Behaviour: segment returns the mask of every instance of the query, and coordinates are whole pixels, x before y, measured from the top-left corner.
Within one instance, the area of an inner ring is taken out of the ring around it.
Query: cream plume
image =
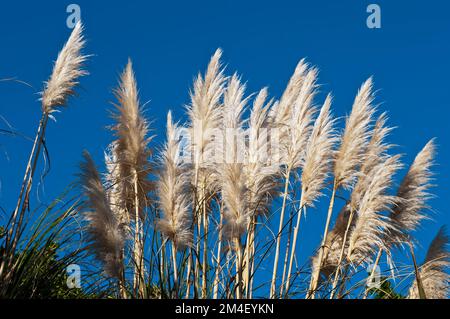
[[[172,122],[172,116],[170,110],[167,117],[167,140],[162,153],[161,158],[162,165],[157,184],[157,189],[159,200],[159,205],[163,213],[163,217],[157,221],[157,226],[166,237],[173,241],[177,248],[183,248],[191,245],[193,236],[190,226],[190,221],[189,214],[190,210],[189,199],[189,177],[188,173],[182,166],[182,160],[180,156],[181,151],[181,147],[179,139],[180,135],[179,127]]]
[[[345,205],[339,213],[332,230],[328,232],[327,241],[325,242],[324,255],[320,271],[323,276],[328,277],[333,274],[336,269],[338,264],[347,225],[349,220],[350,212],[349,205]],[[318,266],[319,262],[319,255],[317,252],[313,257],[311,262],[312,266],[312,271],[316,270]],[[344,249],[344,254],[346,255],[348,251],[348,241],[347,239],[346,246]],[[355,219],[353,218],[350,230],[355,225]]]
[[[370,180],[367,177],[371,175],[378,164],[384,162],[389,157],[386,152],[394,146],[386,143],[385,140],[388,135],[392,130],[392,128],[386,126],[387,117],[385,112],[379,116],[379,117],[375,124],[374,128],[371,133],[371,137],[366,150],[359,172],[356,177],[357,181],[351,193],[350,207],[355,213],[358,208],[358,206],[367,189],[367,184]]]
[[[429,299],[448,299],[450,292],[450,276],[448,272],[450,267],[450,254],[448,250],[449,240],[449,236],[447,235],[445,227],[441,227],[438,233],[430,245],[424,263],[420,268],[419,272],[426,298]],[[417,299],[420,297],[418,292],[417,281],[415,280],[411,288],[410,287],[408,298],[411,299]]]
[[[432,196],[428,191],[433,185],[431,184],[433,177],[431,170],[435,153],[435,148],[434,140],[430,140],[425,146],[417,155],[404,178],[397,192],[397,196],[400,200],[394,208],[390,217],[398,230],[390,234],[390,239],[400,243],[406,240],[409,233],[415,230],[423,219],[427,218],[423,211],[428,208],[426,203]]]
[[[220,126],[222,113],[220,100],[223,94],[226,78],[223,74],[220,62],[222,51],[219,48],[212,57],[207,68],[204,78],[199,74],[194,83],[194,87],[191,93],[191,102],[187,109],[190,122],[190,135],[193,148],[193,163],[198,169],[206,166],[213,155],[214,149],[214,139],[216,131]],[[209,172],[203,172],[203,179],[208,179]]]
[[[394,128],[386,126],[387,118],[387,113],[382,113],[378,118],[372,131],[363,162],[360,169],[360,174],[365,175],[369,173],[386,155],[386,152],[394,146],[385,142],[386,139],[393,129]]]
[[[300,168],[304,158],[306,145],[312,130],[313,124],[313,117],[316,111],[316,110],[313,106],[313,100],[316,93],[315,89],[316,87],[317,71],[314,67],[308,70],[306,75],[303,80],[299,93],[291,110],[291,114],[286,127],[288,136],[284,138],[281,138],[281,145],[284,149],[282,150],[284,163],[292,169]]]
[[[392,205],[396,202],[396,197],[388,195],[387,192],[391,184],[394,175],[402,166],[399,160],[400,156],[396,155],[388,158],[374,167],[369,174],[363,177],[364,193],[360,198],[359,202],[350,204],[355,211],[356,215],[356,221],[349,238],[349,246],[347,256],[348,259],[359,264],[363,262],[370,262],[371,258],[380,248],[384,248],[384,237],[385,233],[393,228],[387,217],[381,214],[381,212],[389,210]]]
[[[351,208],[356,215],[359,206],[368,186],[368,183],[373,176],[373,169],[380,163],[386,160],[386,151],[393,146],[384,142],[386,138],[393,128],[386,127],[386,122],[387,118],[384,112],[378,119],[372,132],[371,137],[366,150],[364,159],[357,177],[357,182],[351,194],[351,201],[343,207],[339,214],[331,231],[329,231],[325,245],[326,246],[321,273],[326,276],[331,275],[336,269],[339,259],[340,253],[348,224]],[[313,259],[313,267],[318,267],[318,256],[317,253]],[[349,229],[353,230],[357,217],[353,218]],[[344,249],[344,255],[348,254],[348,237]]]
[[[105,160],[106,169],[107,171],[105,175],[105,183],[104,183],[110,207],[119,223],[121,229],[123,229],[125,234],[128,234],[129,231],[130,217],[128,213],[123,205],[123,201],[121,200],[121,196],[123,193],[122,188],[123,184],[120,179],[120,166],[118,161],[118,157],[116,149],[117,145],[117,141],[113,141],[108,147],[104,154]]]
[[[81,180],[87,200],[88,212],[83,214],[88,222],[87,232],[89,235],[90,247],[98,260],[102,262],[106,274],[111,277],[120,278],[122,267],[121,253],[124,246],[124,235],[120,229],[118,220],[110,207],[106,192],[104,188],[99,174],[92,159],[88,153],[84,152],[85,161],[81,165]]]
[[[282,96],[279,102],[275,103],[269,112],[269,117],[274,124],[279,128],[285,126],[289,122],[293,107],[298,96],[304,80],[304,77],[308,69],[308,65],[304,58],[298,63],[294,72],[290,79]]]
[[[249,208],[251,214],[258,214],[263,213],[267,210],[276,185],[276,176],[279,170],[277,165],[270,160],[269,121],[268,114],[272,101],[266,102],[267,96],[267,89],[263,88],[258,94],[254,100],[249,120],[248,135],[248,144],[245,164],[244,169],[244,173],[246,177],[247,197]]]
[[[313,205],[314,201],[321,195],[321,191],[329,174],[330,163],[333,156],[333,146],[337,139],[336,138],[333,127],[334,121],[330,112],[331,102],[331,96],[328,95],[317,119],[316,120],[311,136],[306,147],[305,155],[301,178],[302,183],[303,201],[302,205],[304,204],[309,206]]]
[[[122,188],[123,194],[121,196],[125,206],[129,212],[134,209],[135,202],[134,179],[136,174],[138,186],[139,211],[142,213],[142,208],[148,205],[148,193],[154,188],[148,176],[152,169],[149,160],[152,154],[148,146],[152,138],[147,137],[149,130],[148,124],[142,113],[142,108],[139,102],[137,86],[130,59],[120,78],[119,86],[115,92],[118,103],[116,106],[117,112],[114,116],[117,122],[113,129],[118,137],[116,149],[120,173],[120,182],[123,183]]]
[[[238,238],[246,230],[249,220],[248,204],[246,200],[247,188],[243,161],[238,158],[242,155],[238,143],[243,140],[242,120],[242,116],[247,100],[244,96],[245,86],[241,84],[239,79],[235,74],[233,77],[229,80],[227,88],[224,94],[223,119],[224,138],[225,142],[223,150],[224,154],[224,162],[220,168],[222,197],[224,204],[225,233],[232,238]]]
[[[372,91],[372,80],[370,77],[361,87],[355,99],[351,113],[347,119],[345,128],[342,136],[341,143],[336,155],[334,170],[336,185],[341,186],[347,189],[351,187],[357,176],[359,168],[364,161],[366,148],[370,135],[370,123],[375,109],[372,105],[374,97]]]
[[[60,52],[54,65],[52,73],[49,79],[45,84],[45,87],[42,93],[42,109],[44,113],[49,114],[53,112],[59,107],[65,106],[69,97],[75,94],[74,87],[78,85],[78,78],[87,74],[82,68],[83,63],[87,60],[87,55],[82,55],[81,51],[85,45],[85,41],[82,34],[83,30],[82,22],[78,22],[72,32],[68,40]]]

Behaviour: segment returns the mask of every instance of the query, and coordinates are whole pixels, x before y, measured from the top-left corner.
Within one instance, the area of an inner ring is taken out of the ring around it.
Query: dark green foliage
[[[387,277],[382,277],[381,280],[381,284],[379,288],[373,288],[369,290],[369,295],[373,297],[371,298],[378,299],[405,299],[405,296],[402,295],[396,292],[392,286],[391,280],[390,282]]]
[[[62,198],[58,198],[34,220],[29,220],[28,224],[33,226],[25,228],[18,249],[12,257],[12,266],[4,272],[0,282],[0,298],[21,298],[25,299],[34,298],[50,299],[55,298],[87,298],[92,296],[88,288],[79,289],[75,288],[69,289],[66,283],[67,279],[67,267],[72,264],[81,264],[85,256],[84,249],[79,247],[80,241],[78,231],[74,231],[80,227],[75,217],[77,213],[78,202],[69,200],[68,203],[58,206],[62,202]],[[9,253],[4,250],[4,238],[0,238],[0,262]],[[88,281],[90,276],[84,275],[83,280]]]

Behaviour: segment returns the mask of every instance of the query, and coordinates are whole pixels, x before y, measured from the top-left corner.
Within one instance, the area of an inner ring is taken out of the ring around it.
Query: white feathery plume
[[[354,101],[351,113],[347,118],[345,128],[341,138],[341,143],[338,149],[335,153],[334,167],[333,171],[334,175],[333,188],[327,215],[324,232],[318,259],[319,261],[317,266],[312,274],[309,288],[307,298],[314,298],[315,293],[320,275],[320,270],[323,260],[324,250],[324,246],[328,239],[329,227],[333,210],[336,191],[340,188],[349,189],[351,188],[358,174],[358,170],[364,161],[364,155],[370,135],[370,126],[372,117],[375,109],[372,105],[373,100],[372,85],[372,80],[370,77],[361,87]]]
[[[80,76],[87,74],[82,68],[83,62],[88,58],[80,53],[85,43],[82,33],[83,28],[81,22],[78,22],[75,27],[63,48],[59,53],[48,81],[44,82],[44,88],[40,95],[42,115],[34,140],[30,155],[26,167],[25,172],[16,206],[10,217],[10,226],[7,233],[5,245],[11,256],[13,256],[19,242],[20,234],[24,221],[24,217],[29,206],[29,195],[31,190],[39,156],[45,139],[45,135],[48,119],[55,119],[52,113],[56,111],[60,107],[66,105],[69,97],[75,94],[74,89]],[[6,269],[12,269],[12,259],[3,254],[4,258],[0,261],[0,277],[2,277]]]
[[[394,146],[391,144],[386,144],[385,139],[392,130],[393,128],[386,126],[387,117],[385,112],[379,116],[371,133],[371,137],[366,149],[363,160],[360,166],[359,172],[356,176],[357,181],[352,191],[350,201],[350,210],[356,212],[368,186],[369,178],[378,164],[383,162],[390,156],[385,152]]]
[[[112,277],[121,278],[122,262],[121,253],[124,246],[124,235],[120,229],[118,220],[109,205],[108,199],[99,174],[92,159],[86,151],[83,155],[86,161],[81,164],[81,180],[87,200],[89,211],[84,215],[88,223],[87,231],[89,235],[89,239],[92,244],[89,246],[93,251],[97,259],[101,261],[105,272],[108,276]]]
[[[159,205],[163,213],[163,217],[157,221],[157,225],[164,236],[173,241],[177,249],[187,247],[191,245],[193,235],[191,230],[189,214],[190,210],[189,185],[189,175],[183,167],[180,155],[181,147],[180,142],[178,139],[180,135],[179,128],[173,121],[170,110],[167,116],[167,140],[161,156],[162,167],[157,184],[157,189],[159,200]]]
[[[248,130],[248,142],[246,158],[244,169],[244,173],[246,177],[247,197],[250,213],[257,215],[263,213],[267,210],[270,200],[271,195],[273,195],[276,184],[276,176],[278,172],[278,166],[270,161],[269,121],[268,114],[272,101],[266,103],[267,95],[267,89],[263,88],[258,94],[254,100],[250,116]]]
[[[366,150],[363,162],[360,169],[360,175],[366,175],[386,156],[386,152],[394,146],[394,145],[386,143],[385,141],[388,135],[392,132],[393,128],[386,125],[387,121],[387,115],[384,111],[378,118],[371,133],[371,137]]]
[[[332,98],[329,94],[325,101],[318,117],[316,120],[311,136],[306,147],[305,155],[302,166],[303,167],[301,176],[302,188],[302,201],[301,205],[311,206],[317,198],[321,196],[321,191],[329,174],[330,165],[333,155],[333,146],[337,139],[334,133],[333,125],[334,121],[330,112],[331,102]]]
[[[187,107],[187,111],[189,119],[189,135],[191,147],[191,155],[193,166],[193,171],[191,183],[194,189],[194,202],[193,207],[195,215],[193,217],[197,222],[197,234],[200,239],[201,225],[203,219],[204,231],[204,245],[202,269],[205,274],[207,270],[207,266],[206,261],[208,253],[207,247],[208,223],[208,198],[211,193],[215,191],[214,187],[217,186],[215,171],[214,153],[216,144],[215,140],[220,128],[222,112],[221,108],[221,98],[223,95],[226,78],[224,75],[220,60],[222,53],[221,49],[217,49],[210,61],[204,76],[199,74],[194,82],[193,90],[190,92],[191,102]],[[203,276],[202,289],[202,296],[206,297],[206,276]],[[199,267],[199,259],[196,259],[195,271],[198,282]],[[196,248],[199,254],[200,245],[200,241],[197,241]]]
[[[400,200],[394,207],[391,213],[390,217],[395,226],[397,231],[392,232],[389,237],[391,241],[395,241],[398,243],[404,242],[407,238],[409,233],[417,229],[421,221],[427,217],[423,212],[428,208],[427,201],[433,196],[427,191],[433,186],[431,183],[433,178],[433,174],[431,170],[435,153],[435,145],[434,140],[430,140],[425,146],[417,155],[404,178],[397,192],[397,196]]]
[[[284,179],[284,190],[282,194],[283,201],[280,214],[280,220],[278,232],[276,238],[276,243],[275,254],[270,293],[271,298],[275,298],[276,281],[281,240],[281,234],[283,227],[287,200],[289,193],[289,183],[291,174],[301,167],[307,142],[311,133],[313,126],[313,117],[316,111],[313,105],[313,100],[316,93],[317,68],[308,68],[307,64],[304,71],[299,72],[298,87],[298,93],[293,89],[286,92],[288,96],[295,95],[294,103],[287,106],[289,114],[288,118],[275,118],[274,123],[274,128],[278,128],[280,141],[280,151],[282,175]],[[280,105],[278,105],[274,111],[276,113],[280,112]],[[299,66],[296,71],[303,68]],[[302,76],[306,72],[304,76]]]
[[[396,155],[388,158],[374,167],[368,175],[364,176],[364,193],[356,207],[356,221],[349,238],[349,246],[347,256],[349,260],[358,264],[370,262],[372,257],[380,248],[384,248],[384,237],[385,233],[394,227],[386,216],[380,213],[389,209],[396,201],[396,197],[388,195],[387,192],[391,184],[394,175],[402,166],[399,160],[400,156]]]
[[[289,264],[287,279],[285,285],[286,294],[288,292],[290,285],[291,272],[292,270],[301,218],[301,210],[307,206],[313,206],[315,200],[321,196],[321,191],[328,176],[330,165],[333,155],[333,147],[336,137],[334,134],[333,123],[334,121],[330,113],[331,101],[331,96],[328,95],[322,107],[319,115],[314,124],[311,135],[306,146],[305,154],[300,163],[302,167],[301,182],[302,191],[297,218],[293,233],[291,253]]]
[[[49,114],[55,111],[59,107],[66,105],[68,97],[75,94],[74,88],[78,83],[78,78],[87,74],[87,72],[81,68],[88,56],[82,55],[81,51],[85,45],[85,41],[82,34],[83,30],[83,25],[78,21],[68,40],[60,52],[54,65],[52,73],[49,79],[45,84],[45,87],[42,93],[42,109],[45,114]]]
[[[214,139],[216,131],[220,126],[222,113],[220,100],[223,94],[226,78],[223,73],[220,61],[222,53],[221,49],[217,49],[209,63],[204,78],[199,74],[195,80],[193,90],[190,94],[191,98],[191,103],[187,107],[187,111],[190,123],[189,124],[190,137],[193,149],[192,154],[194,165],[199,176],[193,176],[204,184],[208,180],[211,173],[209,169],[203,169],[207,166],[211,165],[210,161],[214,153]]]
[[[353,217],[357,210],[362,198],[365,193],[371,171],[381,162],[385,161],[386,151],[393,146],[385,143],[386,136],[391,132],[392,128],[386,127],[386,122],[387,118],[384,112],[378,119],[371,134],[371,137],[366,150],[364,160],[360,167],[357,177],[357,182],[351,194],[351,201],[343,207],[336,220],[335,224],[327,237],[326,247],[324,257],[322,273],[328,276],[335,272],[336,268],[348,251],[348,244],[347,229],[351,229],[354,227],[356,218]],[[313,260],[313,267],[317,267],[318,259],[317,254]],[[345,239],[345,247],[342,246]],[[338,279],[336,274],[335,282]]]
[[[222,198],[224,203],[224,207],[225,233],[231,238],[239,238],[246,229],[249,221],[249,215],[247,207],[247,195],[246,176],[244,170],[244,161],[239,159],[243,151],[238,143],[242,142],[244,137],[242,128],[243,126],[242,115],[248,98],[244,98],[245,86],[240,81],[236,73],[230,79],[226,90],[224,94],[223,116],[224,142],[223,155],[224,162],[220,169]]]
[[[268,114],[271,122],[277,127],[282,127],[289,123],[292,110],[301,88],[304,80],[304,77],[308,69],[308,65],[304,58],[298,63],[294,72],[290,79],[282,96],[279,102],[276,102],[270,110]]]
[[[355,220],[358,216],[354,220],[354,216],[357,214],[363,199],[367,192],[371,178],[374,178],[373,173],[377,168],[377,165],[386,161],[389,157],[386,152],[392,145],[385,143],[385,139],[392,129],[385,125],[387,118],[385,113],[383,113],[376,122],[371,135],[370,141],[368,144],[363,161],[360,166],[358,175],[356,176],[357,180],[352,192],[350,202],[348,205],[349,213],[343,237],[339,236],[341,244],[340,252],[336,271],[334,277],[330,299],[334,297],[340,274],[340,269],[343,259],[346,254],[348,255],[348,234],[350,229],[355,226]],[[376,262],[378,262],[379,254],[377,257]],[[378,254],[382,251],[380,249]]]
[[[424,262],[419,271],[421,282],[427,299],[447,299],[450,294],[450,277],[449,273],[450,263],[450,254],[448,250],[450,239],[446,231],[445,227],[441,227],[438,233],[430,245]],[[416,279],[409,291],[408,298],[411,299],[416,299],[420,298]]]
[[[115,91],[115,95],[118,101],[117,107],[117,113],[113,115],[117,122],[113,128],[118,138],[115,148],[119,165],[121,188],[123,192],[121,197],[128,212],[134,215],[135,205],[135,178],[138,185],[137,194],[139,202],[138,209],[142,218],[142,209],[148,205],[148,193],[154,188],[149,178],[149,174],[151,171],[151,164],[149,160],[152,154],[148,146],[153,137],[147,137],[149,130],[148,121],[143,117],[138,95],[138,90],[131,60],[129,60],[125,69],[121,75],[119,86]]]
[[[372,105],[374,97],[372,91],[372,80],[370,77],[361,87],[355,99],[350,116],[346,119],[346,125],[342,137],[341,144],[336,154],[334,170],[335,182],[338,187],[350,188],[358,175],[358,169],[364,161],[366,147],[371,133],[370,126],[373,114],[375,109]]]
[[[250,220],[246,241],[244,274],[245,290],[247,293],[246,298],[251,298],[252,294],[253,278],[251,278],[251,273],[254,268],[255,258],[255,236],[258,216],[264,214],[268,211],[272,198],[277,186],[277,178],[279,171],[278,163],[272,163],[270,152],[270,126],[268,112],[274,100],[266,102],[268,93],[265,87],[255,97],[249,119],[247,132],[248,142],[245,146],[246,154],[245,158],[244,173],[246,184],[246,198]]]
[[[307,72],[303,80],[299,93],[291,110],[290,117],[287,123],[287,127],[288,135],[285,139],[281,139],[281,144],[284,150],[282,150],[283,156],[283,162],[292,169],[300,168],[304,158],[305,148],[313,127],[313,117],[316,111],[316,110],[313,106],[313,100],[316,93],[315,88],[316,90],[317,69],[311,67]]]
[[[154,188],[153,182],[149,179],[149,175],[152,169],[150,158],[152,153],[148,145],[153,137],[148,137],[149,127],[147,122],[142,113],[142,107],[140,106],[136,81],[132,67],[131,59],[129,60],[125,69],[121,75],[119,85],[115,92],[118,103],[116,106],[117,112],[114,116],[116,120],[116,124],[113,128],[117,136],[117,142],[116,149],[119,166],[119,179],[122,184],[120,188],[122,191],[121,197],[122,205],[127,211],[134,223],[133,257],[134,267],[134,275],[133,286],[141,297],[145,294],[143,282],[145,274],[143,259],[144,243],[143,223],[140,222],[145,219],[145,208],[149,206],[149,194]]]
[[[320,268],[320,272],[323,276],[328,277],[335,272],[338,265],[340,254],[342,247],[343,240],[345,235],[346,228],[348,224],[350,212],[349,205],[345,205],[339,213],[332,230],[328,232],[327,239],[324,246],[325,246],[323,258],[322,263],[322,267]],[[317,253],[312,257],[312,261],[311,263],[313,272],[318,269],[319,263],[319,254]],[[348,250],[348,240],[345,246],[344,253],[346,254]],[[354,218],[351,226],[354,226],[355,220]]]
[[[104,154],[105,160],[106,169],[107,171],[104,177],[105,181],[104,184],[107,195],[109,202],[110,207],[119,222],[120,225],[123,229],[125,234],[129,233],[130,216],[123,205],[123,201],[121,200],[121,196],[123,193],[121,188],[123,184],[120,180],[120,168],[116,149],[117,145],[117,141],[113,141],[108,147]]]

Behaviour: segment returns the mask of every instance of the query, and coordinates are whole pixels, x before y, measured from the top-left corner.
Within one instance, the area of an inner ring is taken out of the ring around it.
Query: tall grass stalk
[[[323,235],[321,244],[319,248],[318,266],[315,270],[312,275],[309,289],[307,295],[306,299],[314,299],[318,284],[320,273],[321,268],[324,255],[325,244],[327,239],[329,226],[330,224],[335,198],[337,188],[337,184],[336,179],[333,183],[332,193],[330,201]]]
[[[285,178],[284,189],[282,197],[282,205],[280,215],[280,220],[278,229],[278,233],[276,235],[276,244],[274,261],[273,268],[271,284],[270,293],[270,298],[275,298],[276,290],[276,282],[278,266],[280,250],[281,240],[281,236],[283,228],[284,222],[284,218],[287,200],[289,190],[290,168],[288,168],[285,174]]]
[[[83,29],[81,22],[78,22],[60,53],[54,65],[52,73],[49,79],[46,83],[42,94],[42,114],[26,168],[18,199],[17,204],[11,217],[9,230],[6,237],[5,246],[5,250],[0,267],[0,279],[4,274],[5,270],[10,268],[11,264],[11,260],[10,256],[14,256],[23,228],[24,216],[29,205],[30,198],[29,197],[41,149],[45,139],[45,133],[49,118],[54,118],[52,114],[59,108],[67,105],[67,101],[70,96],[74,95],[74,88],[78,83],[78,78],[88,73],[81,68],[88,56],[82,55],[81,51],[85,44],[82,33]],[[3,280],[8,280],[9,275]]]

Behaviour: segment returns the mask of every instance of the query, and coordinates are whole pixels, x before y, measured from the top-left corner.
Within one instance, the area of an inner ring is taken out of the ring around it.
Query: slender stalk
[[[125,281],[125,270],[123,260],[124,262],[124,249],[122,249],[121,252],[121,265],[120,276],[118,280],[120,298],[125,299],[129,298],[127,297]]]
[[[199,293],[199,287],[200,283],[199,279],[200,275],[200,251],[201,231],[202,214],[197,214],[197,233],[196,254],[194,274],[194,289],[197,296]]]
[[[411,255],[413,261],[415,273],[416,280],[417,282],[417,286],[419,294],[420,299],[427,299],[423,286],[422,280],[420,274],[417,264],[413,248],[411,244],[409,245],[410,249]]]
[[[333,185],[332,195],[330,201],[323,237],[319,252],[318,265],[316,269],[314,269],[314,273],[312,274],[310,286],[309,290],[307,294],[307,299],[314,299],[317,287],[324,254],[325,245],[327,238],[329,226],[331,220],[337,187],[337,182],[335,178]]]
[[[195,297],[198,296],[199,278],[199,255],[200,251],[201,229],[201,219],[202,215],[199,212],[198,208],[199,204],[198,191],[198,186],[199,168],[197,162],[195,166],[194,185],[194,200],[193,204],[194,209],[193,213],[194,219],[193,227],[195,228],[195,222],[197,222],[197,237],[195,249],[195,259],[193,275],[194,275],[193,281],[194,287],[194,293]],[[195,230],[194,233],[195,235]]]
[[[213,294],[213,298],[216,299],[218,298],[219,278],[219,274],[221,265],[221,249],[223,233],[222,227],[223,229],[223,218],[222,209],[222,205],[221,203],[220,210],[220,215],[219,230],[218,239],[217,256],[216,261],[217,259],[217,265],[215,271],[214,287]]]
[[[208,219],[206,205],[206,197],[205,186],[203,183],[202,192],[202,211],[204,230],[203,256],[202,271],[202,297],[204,300],[207,296],[207,271],[208,249]]]
[[[283,227],[284,217],[287,199],[289,184],[290,172],[290,168],[287,169],[284,190],[283,197],[283,201],[280,216],[279,230],[277,235],[276,248],[274,262],[272,278],[270,292],[270,298],[275,298],[276,282],[277,272],[278,268],[278,264],[280,249],[281,234]]]
[[[172,240],[172,259],[174,275],[174,284],[175,298],[179,299],[178,298],[178,278],[177,259],[177,250],[174,242]]]
[[[29,202],[29,194],[31,189],[33,177],[34,175],[42,144],[44,139],[46,126],[48,122],[48,114],[43,112],[39,125],[27,165],[17,204],[11,219],[11,227],[7,236],[6,236],[4,257],[0,266],[0,277],[1,277],[5,269],[10,269],[12,260],[10,257],[13,256],[18,242],[24,215]],[[12,241],[11,248],[9,245],[11,239]]]
[[[244,276],[243,281],[244,279],[244,289],[246,298],[249,298],[250,281],[251,275],[251,267],[250,263],[253,258],[252,253],[251,253],[254,248],[254,244],[255,238],[254,240],[255,222],[255,216],[252,216],[250,222],[248,226],[247,235],[246,247],[244,253],[245,257]]]
[[[189,299],[190,291],[190,283],[191,283],[190,279],[192,260],[192,251],[190,250],[188,258],[188,261],[186,273],[186,290],[185,299]]]
[[[285,285],[285,294],[288,294],[290,286],[291,275],[292,273],[293,262],[295,255],[296,245],[298,236],[298,232],[299,232],[302,213],[302,209],[304,210],[304,214],[306,214],[306,207],[304,207],[303,198],[303,196],[302,196],[301,196],[299,208],[298,212],[296,225],[294,229],[293,240],[290,259],[289,264],[288,274]],[[304,192],[302,192],[302,195],[303,195]]]
[[[139,216],[139,208],[140,206],[138,194],[138,174],[136,170],[134,172],[134,177],[135,209],[135,219],[134,242],[133,253],[135,265],[134,272],[134,276],[133,287],[139,297],[139,294],[142,298],[144,295],[144,288],[141,283],[144,279],[143,267],[142,256],[143,258],[142,252],[143,248],[141,236],[141,228]]]
[[[253,244],[251,247],[251,255],[252,257],[250,261],[251,265],[250,272],[250,281],[248,291],[248,298],[251,299],[253,298],[253,289],[254,275],[255,267],[254,269],[255,259],[255,243],[256,223],[256,218],[254,223],[252,231],[253,235]]]
[[[335,274],[330,295],[330,299],[333,299],[334,296],[336,291],[337,284],[339,277],[340,269],[344,254],[345,250],[345,246],[346,244],[349,231],[353,219],[354,213],[354,209],[351,209],[349,218],[344,235],[341,249],[339,257]]]
[[[280,289],[280,297],[282,296],[285,285],[286,274],[288,266],[289,256],[290,247],[291,243],[291,236],[293,231],[292,224],[292,218],[293,218],[292,214],[292,210],[290,210],[290,214],[288,223],[289,225],[288,229],[288,234],[287,239],[285,256],[283,264],[283,269],[281,282]]]
[[[342,281],[340,284],[340,286],[338,294],[337,299],[341,299],[343,298],[343,294],[345,289],[345,285],[347,280],[350,279],[349,271],[350,269],[350,264],[346,264],[343,272]]]
[[[236,293],[236,298],[241,300],[242,296],[242,249],[241,244],[239,238],[234,238],[234,241],[236,253],[236,282],[237,286]]]

